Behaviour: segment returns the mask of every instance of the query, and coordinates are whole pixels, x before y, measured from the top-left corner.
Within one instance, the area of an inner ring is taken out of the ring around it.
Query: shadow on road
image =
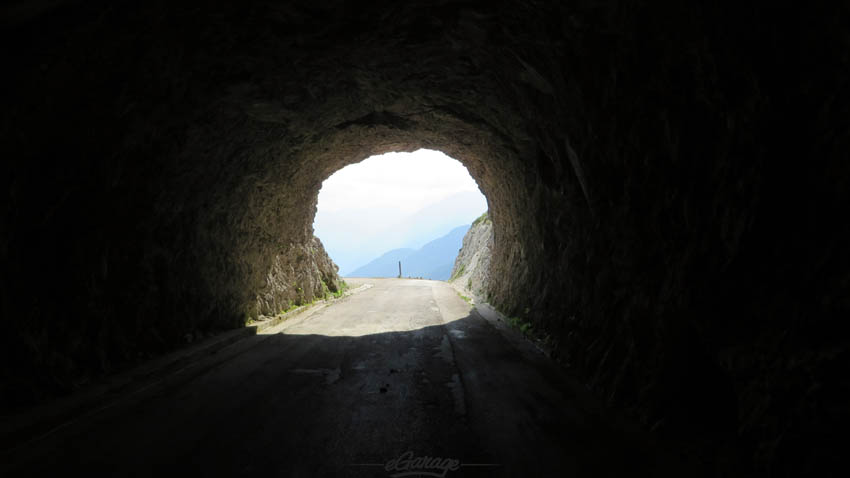
[[[3,458],[4,476],[66,474],[142,476],[181,473],[191,476],[389,476],[416,471],[425,476],[656,476],[658,460],[638,435],[612,430],[559,368],[542,356],[530,357],[517,351],[504,336],[474,312],[459,321],[407,331],[358,336],[292,335],[251,336],[213,357],[90,416],[70,424],[46,438]]]

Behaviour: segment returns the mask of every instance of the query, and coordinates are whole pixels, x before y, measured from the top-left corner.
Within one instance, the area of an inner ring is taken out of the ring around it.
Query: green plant
[[[524,335],[528,337],[533,336],[534,332],[533,325],[529,322],[519,318],[515,317],[508,317],[507,320],[508,325],[518,330]]]
[[[290,299],[287,301],[287,305],[284,309],[280,310],[279,315],[283,315],[293,310],[298,307],[298,305]]]
[[[342,297],[347,289],[348,289],[348,284],[343,281],[341,281],[340,285],[337,290],[337,291],[332,294],[336,298]]]
[[[472,226],[475,226],[480,223],[485,222],[485,223],[490,222],[489,216],[488,215],[488,211],[485,211],[483,214],[473,221]]]
[[[460,276],[464,273],[466,264],[462,264],[460,268],[450,277],[450,281],[455,279]]]
[[[468,297],[464,295],[459,292],[457,292],[460,298],[461,298],[469,304],[471,305],[472,304],[472,300]]]

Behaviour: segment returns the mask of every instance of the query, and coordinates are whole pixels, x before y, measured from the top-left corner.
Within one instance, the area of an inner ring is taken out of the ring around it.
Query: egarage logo
[[[455,458],[448,458],[425,456],[417,456],[411,451],[407,451],[396,457],[391,459],[384,463],[369,463],[355,464],[355,466],[367,466],[382,467],[388,473],[391,478],[423,477],[438,478],[445,478],[449,472],[456,471],[464,467],[496,467],[500,464],[486,463],[464,463]]]

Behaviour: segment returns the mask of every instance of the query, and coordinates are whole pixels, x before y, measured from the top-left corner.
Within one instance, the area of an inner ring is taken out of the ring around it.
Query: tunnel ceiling
[[[764,1],[760,8],[629,2],[423,2],[227,2],[148,3],[65,2],[52,7],[8,9],[3,23],[4,41],[13,46],[3,84],[3,156],[2,311],[9,328],[4,349],[19,367],[5,367],[3,395],[11,406],[70,390],[92,378],[180,344],[186,336],[240,326],[247,316],[273,312],[311,258],[312,222],[320,183],[337,169],[377,153],[431,148],[463,161],[487,197],[496,231],[489,300],[507,313],[525,317],[556,346],[559,360],[605,401],[704,459],[756,470],[813,466],[813,451],[792,457],[784,449],[816,449],[807,430],[818,429],[837,392],[823,377],[847,356],[846,340],[830,332],[848,306],[847,224],[836,219],[848,204],[847,35],[839,20],[847,11],[790,11]]]

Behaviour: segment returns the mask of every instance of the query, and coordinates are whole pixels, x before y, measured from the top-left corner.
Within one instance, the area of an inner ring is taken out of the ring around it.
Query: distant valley
[[[440,237],[458,225],[469,224],[487,208],[486,200],[479,192],[465,191],[447,197],[412,213],[404,213],[394,209],[391,204],[381,208],[348,209],[341,211],[318,211],[314,223],[315,235],[320,238],[332,260],[338,265],[340,275],[353,277],[353,271],[383,254],[398,249],[410,249],[415,251],[436,238]]]
[[[448,280],[457,255],[462,245],[463,238],[470,226],[465,225],[454,228],[447,234],[424,244],[420,249],[406,248],[393,249],[346,275],[350,277],[397,277],[399,260],[402,264],[402,277],[420,277],[425,279]]]

